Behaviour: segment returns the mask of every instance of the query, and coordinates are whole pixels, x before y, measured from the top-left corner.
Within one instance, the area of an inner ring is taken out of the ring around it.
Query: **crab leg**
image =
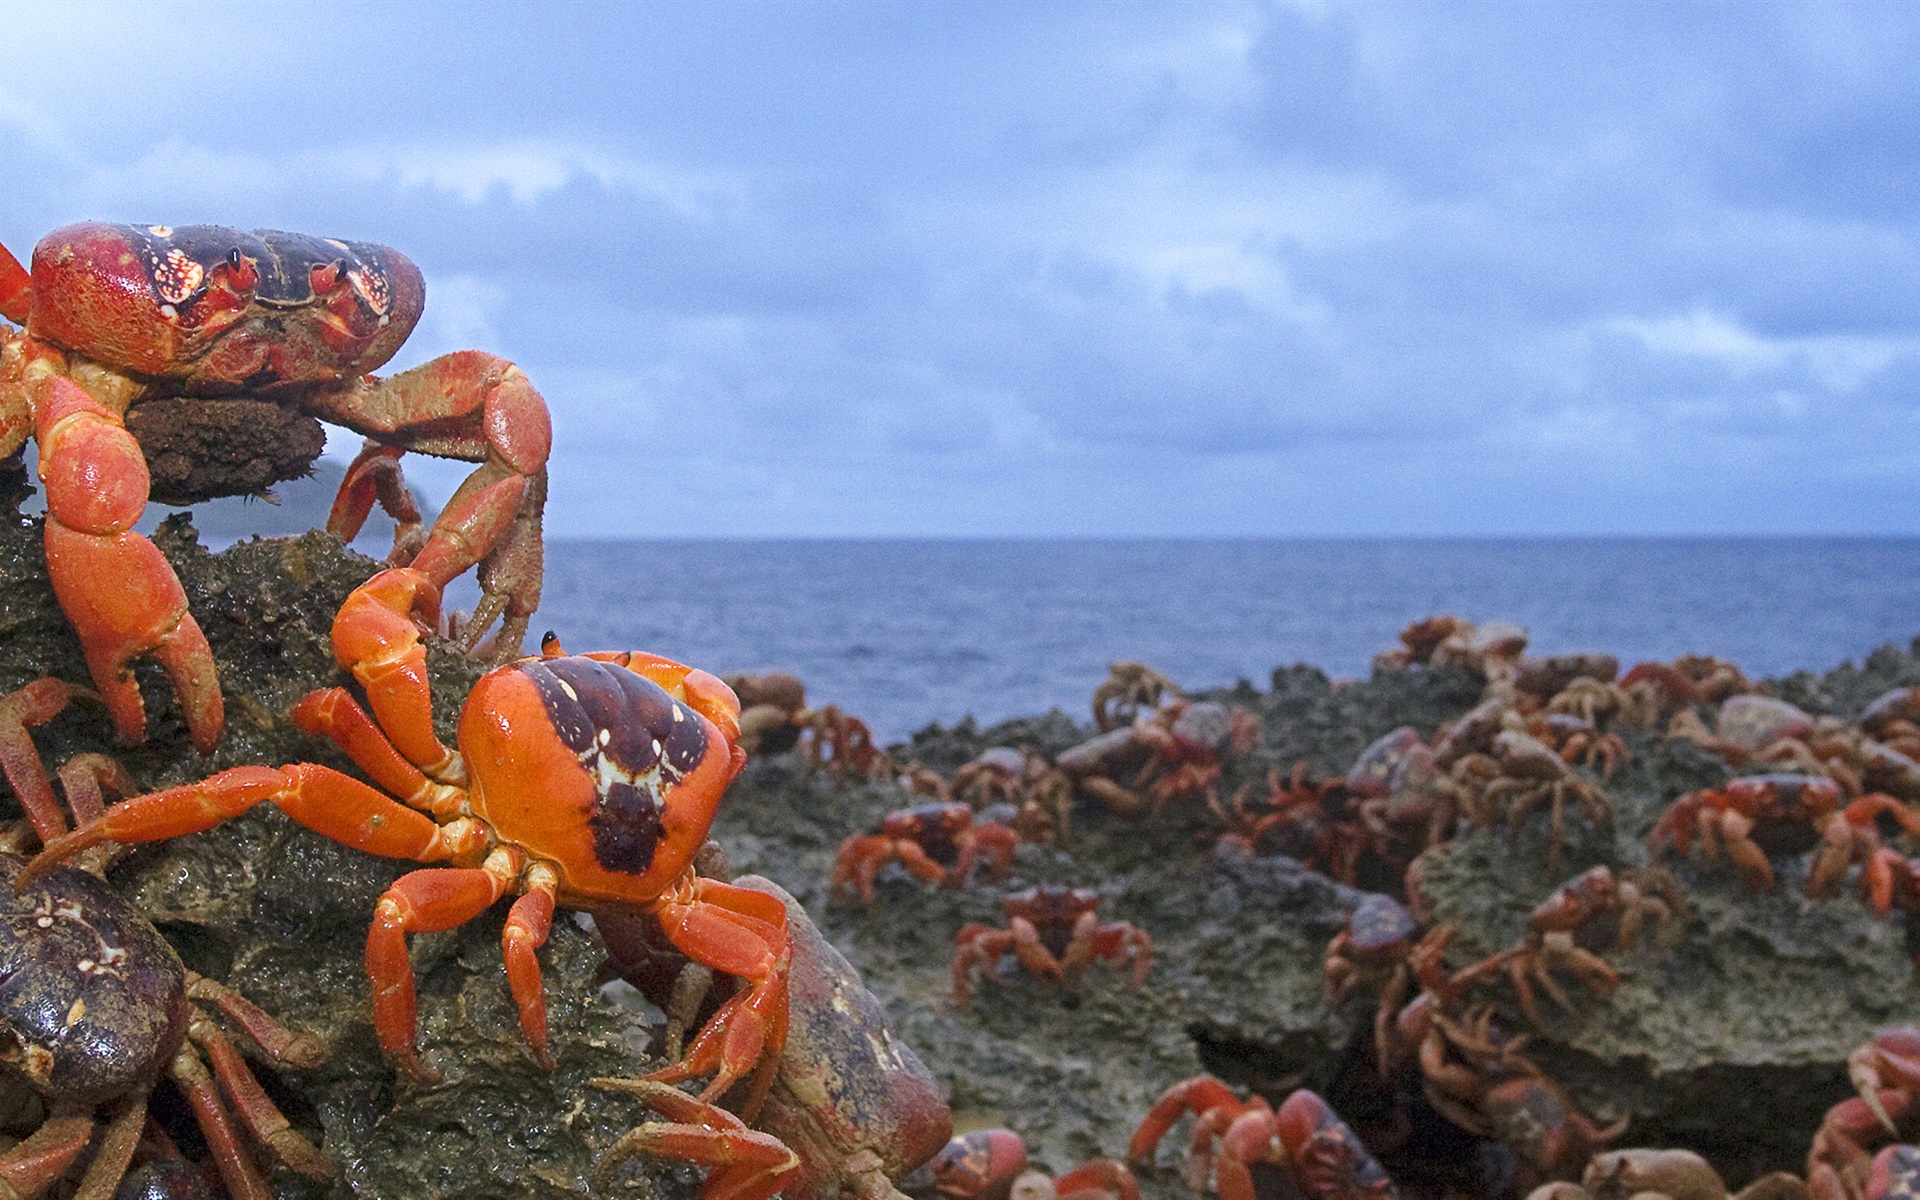
[[[317,414],[378,440],[357,459],[328,527],[338,535],[351,538],[381,487],[380,474],[397,470],[397,462],[377,470],[372,458],[395,458],[388,446],[481,463],[450,500],[412,564],[441,587],[478,563],[483,597],[462,640],[471,651],[497,616],[503,620],[495,642],[497,659],[518,655],[531,613],[538,607],[542,574],[541,522],[545,499],[545,466],[551,444],[551,425],[545,402],[516,365],[480,350],[452,353],[382,381],[367,377],[359,387],[317,399]]]
[[[527,872],[527,891],[513,904],[503,930],[503,954],[511,992],[515,999],[523,1034],[539,1065],[550,1070],[555,1064],[548,1047],[547,1010],[537,952],[549,937],[559,881],[551,867],[538,863]]]
[[[403,800],[408,806],[423,812],[434,812],[437,802],[459,796],[458,790],[429,780],[416,765],[403,757],[370,717],[343,687],[313,691],[297,702],[290,715],[295,725],[308,734],[328,737],[380,786]]]
[[[237,1200],[272,1200],[273,1194],[243,1145],[233,1119],[222,1103],[212,1074],[190,1045],[183,1044],[168,1067],[168,1074],[186,1097],[227,1190]]]
[[[334,1163],[297,1132],[269,1097],[230,1039],[202,1012],[196,1009],[190,1019],[189,1038],[206,1053],[214,1078],[218,1080],[234,1113],[257,1142],[266,1147],[286,1166],[312,1179],[329,1180],[334,1172]]]
[[[44,532],[49,576],[60,604],[80,637],[92,678],[123,742],[145,740],[144,704],[130,668],[131,660],[150,652],[163,666],[178,692],[194,745],[204,754],[212,751],[224,730],[224,705],[209,645],[188,609],[185,593],[171,566],[149,539],[132,530],[148,499],[149,475],[140,449],[117,415],[68,378],[52,374],[42,383],[35,427],[48,512]]]
[[[432,862],[474,853],[484,843],[485,835],[471,820],[457,820],[443,825],[396,802],[359,780],[317,764],[294,764],[285,768],[233,767],[203,781],[137,797],[110,806],[102,817],[51,841],[18,873],[17,891],[52,866],[104,841],[145,843],[203,831],[269,800],[293,820],[338,843],[381,856]]]
[[[415,1043],[417,1027],[415,984],[405,935],[452,930],[477,916],[499,898],[513,882],[513,871],[491,861],[486,867],[419,870],[401,876],[379,900],[367,942],[366,967],[373,986],[372,1001],[374,1027],[383,1049],[401,1070],[416,1081],[433,1082],[440,1076],[418,1058]]]
[[[665,1084],[645,1079],[597,1078],[591,1081],[596,1087],[630,1094],[668,1118],[670,1123],[650,1123],[631,1130],[610,1147],[595,1169],[595,1191],[610,1191],[613,1172],[628,1159],[639,1156],[673,1157],[710,1168],[702,1200],[768,1200],[795,1178],[801,1166],[798,1155],[772,1135],[752,1130],[734,1113],[689,1096]]]
[[[84,1152],[92,1139],[94,1124],[90,1115],[56,1110],[56,1114],[44,1122],[29,1136],[0,1155],[0,1188],[7,1188],[19,1196],[36,1196],[53,1185]]]
[[[791,954],[784,904],[769,894],[689,875],[663,895],[655,910],[661,929],[676,948],[697,962],[746,981],[748,986],[729,999],[696,1037],[683,1062],[648,1075],[646,1079],[672,1084],[712,1070],[715,1074],[699,1098],[711,1102],[758,1065],[753,1091],[740,1111],[749,1121],[756,1115],[770,1085],[786,1038],[788,1001],[787,976]]]
[[[28,731],[53,719],[77,696],[92,694],[58,679],[48,677],[33,681],[0,699],[0,769],[42,842],[66,832],[68,826]]]

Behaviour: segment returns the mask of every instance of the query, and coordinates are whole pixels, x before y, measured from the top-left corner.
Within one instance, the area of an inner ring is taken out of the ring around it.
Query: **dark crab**
[[[644,1080],[600,1079],[596,1085],[633,1095],[669,1119],[636,1127],[608,1151],[597,1174],[603,1192],[627,1158],[662,1154],[693,1161],[709,1168],[706,1196],[761,1200],[779,1190],[788,1200],[903,1200],[895,1185],[941,1150],[951,1134],[951,1113],[932,1074],[893,1032],[878,1001],[868,992],[854,968],[821,935],[800,904],[774,882],[748,875],[735,885],[775,895],[786,907],[792,944],[789,1030],[774,1081],[754,1130],[726,1123],[727,1109],[702,1112],[678,1090]],[[618,969],[683,1023],[690,1024],[703,1000],[697,993],[672,996],[684,958],[663,957],[658,937],[645,920],[609,909],[596,922]]]
[[[148,1093],[163,1076],[174,1082],[193,1110],[229,1192],[240,1200],[267,1200],[272,1195],[243,1142],[250,1137],[285,1165],[317,1179],[331,1178],[332,1163],[294,1130],[266,1096],[227,1035],[196,1002],[210,1003],[241,1026],[270,1058],[289,1065],[316,1067],[327,1055],[318,1039],[286,1029],[231,990],[188,971],[159,932],[101,880],[81,870],[55,867],[17,894],[11,886],[25,859],[0,852],[0,1031],[6,1035],[0,1058],[50,1102],[50,1116],[32,1135],[0,1157],[0,1173],[21,1197],[40,1195],[65,1174],[95,1140],[95,1112],[110,1110],[109,1125],[84,1173],[77,1196],[105,1198],[125,1174],[146,1118]],[[234,1102],[231,1115],[221,1091]]]

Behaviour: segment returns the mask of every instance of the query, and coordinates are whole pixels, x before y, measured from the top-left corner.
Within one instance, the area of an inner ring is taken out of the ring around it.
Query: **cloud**
[[[1735,378],[1748,379],[1761,374],[1777,374],[1790,368],[1805,372],[1826,389],[1840,394],[1856,391],[1868,379],[1884,370],[1898,357],[1920,351],[1920,334],[1896,338],[1842,334],[1814,337],[1761,337],[1724,314],[1699,309],[1658,319],[1618,318],[1602,323],[1601,330],[1634,338],[1651,351],[1662,355],[1703,360],[1719,365]]]
[[[15,246],[68,219],[207,220],[370,238],[400,246],[428,272],[429,311],[396,367],[471,344],[519,360],[555,408],[554,530],[567,533],[727,532],[1328,532],[1699,529],[1916,526],[1913,505],[1888,499],[1920,457],[1920,221],[1907,196],[1920,166],[1920,16],[1877,4],[1789,3],[1758,9],[1448,4],[979,5],[958,9],[649,6],[530,26],[513,8],[298,7],[91,7],[70,19],[0,0],[7,27],[31,44],[63,27],[113,70],[77,72],[48,55],[26,56],[0,85],[0,158],[12,167],[1,239]],[[260,64],[323,64],[296,87]]]

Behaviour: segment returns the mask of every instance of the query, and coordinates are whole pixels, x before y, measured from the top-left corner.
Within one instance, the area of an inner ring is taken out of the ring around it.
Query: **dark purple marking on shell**
[[[267,307],[292,309],[314,304],[312,269],[336,263],[370,319],[389,315],[393,291],[386,247],[371,243],[338,240],[275,230],[248,231],[213,225],[174,226],[122,226],[139,254],[161,302],[182,305],[204,290],[207,278],[234,254],[253,261],[258,277],[251,299]]]
[[[641,875],[650,866],[663,831],[662,818],[667,793],[703,761],[708,750],[707,726],[702,718],[645,677],[616,664],[588,657],[525,660],[519,667],[537,689],[557,736],[595,781],[600,805],[590,821],[596,860],[603,869]]]
[[[1043,945],[1056,956],[1064,954],[1071,939],[1074,925],[1082,914],[1097,911],[1102,897],[1094,890],[1042,884],[1003,897],[1003,906],[1010,920],[1018,914],[1033,923]]]
[[[1380,952],[1408,942],[1418,933],[1418,925],[1403,905],[1384,894],[1368,893],[1356,908],[1349,922],[1352,947],[1362,952]]]
[[[1365,797],[1385,797],[1393,792],[1407,760],[1417,746],[1423,745],[1418,732],[1408,725],[1390,731],[1365,748],[1345,777],[1346,784],[1354,794]]]
[[[164,1160],[135,1167],[124,1177],[114,1195],[114,1200],[218,1200],[219,1195],[199,1170],[183,1160]]]
[[[1874,1177],[1884,1176],[1884,1190],[1877,1193],[1884,1200],[1915,1200],[1920,1197],[1920,1148],[1907,1144],[1886,1147],[1877,1155],[1873,1170]],[[1876,1194],[1870,1186],[1869,1194]]]
[[[965,803],[931,801],[886,814],[870,828],[869,834],[906,838],[916,841],[929,858],[945,867],[958,862],[960,850],[956,837],[972,824],[973,812]]]
[[[11,1062],[42,1092],[88,1105],[129,1093],[154,1081],[184,1039],[188,1014],[185,968],[158,931],[97,877],[65,867],[51,870],[18,896],[11,884],[25,860],[13,855],[0,855],[0,1041],[0,1059]]]
[[[1171,731],[1176,739],[1184,746],[1215,752],[1224,750],[1231,735],[1233,726],[1232,712],[1226,705],[1211,700],[1188,704],[1173,721]]]

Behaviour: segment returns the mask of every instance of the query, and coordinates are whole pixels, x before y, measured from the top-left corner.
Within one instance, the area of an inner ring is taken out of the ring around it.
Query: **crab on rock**
[[[1041,885],[1004,896],[1002,902],[1008,917],[1008,928],[1001,929],[970,922],[957,932],[952,966],[954,999],[963,1007],[970,1003],[970,980],[975,969],[991,970],[1010,952],[1030,973],[1059,983],[1074,977],[1093,962],[1131,963],[1134,986],[1143,983],[1150,968],[1152,940],[1149,934],[1127,922],[1099,923],[1097,911],[1102,898],[1092,890]]]
[[[1561,886],[1531,911],[1528,932],[1516,945],[1461,971],[1454,981],[1461,987],[1504,966],[1530,1019],[1539,1020],[1533,984],[1536,980],[1563,1010],[1573,1011],[1572,1001],[1551,975],[1557,969],[1568,971],[1598,996],[1610,995],[1622,976],[1600,955],[1600,950],[1634,950],[1643,928],[1651,925],[1662,938],[1675,934],[1686,918],[1685,900],[1676,881],[1662,868],[1628,868],[1617,872],[1604,864],[1592,867]]]
[[[1818,847],[1805,882],[1805,892],[1814,897],[1830,895],[1853,861],[1866,859],[1870,889],[1886,888],[1890,859],[1874,853],[1879,847],[1874,825],[1881,816],[1892,817],[1907,833],[1920,834],[1920,816],[1891,796],[1876,793],[1861,797],[1841,808],[1842,786],[1827,777],[1793,774],[1772,774],[1734,778],[1721,789],[1702,789],[1680,796],[1657,821],[1647,837],[1650,851],[1669,845],[1683,855],[1693,850],[1695,836],[1710,853],[1725,853],[1752,890],[1771,891],[1775,879],[1769,853],[1798,853]]]
[[[87,223],[56,230],[36,245],[30,272],[0,247],[0,316],[19,328],[0,327],[0,458],[16,453],[30,434],[37,440],[48,511],[44,535],[51,584],[86,652],[89,670],[123,741],[143,740],[146,714],[129,663],[153,654],[174,681],[194,744],[209,752],[224,731],[224,707],[214,662],[175,573],[150,541],[132,529],[150,498],[150,473],[141,447],[126,428],[132,409],[180,401],[183,412],[214,401],[276,406],[347,426],[370,439],[342,484],[328,527],[345,540],[355,535],[377,499],[401,522],[395,551],[439,587],[478,563],[484,596],[462,638],[471,650],[496,617],[504,619],[495,644],[502,656],[516,654],[540,593],[545,469],[552,433],[545,403],[514,364],[477,350],[451,354],[385,380],[368,375],[398,352],[422,312],[425,288],[417,266],[388,247],[271,231]],[[398,476],[398,459],[407,449],[479,463],[423,540],[418,535],[419,515]]]
[[[722,682],[705,672],[637,651],[566,656],[550,635],[541,655],[496,668],[476,682],[460,715],[457,753],[434,735],[424,647],[412,611],[437,619],[438,591],[424,572],[399,567],[378,574],[348,597],[332,627],[335,656],[365,690],[374,718],[341,687],[312,692],[294,708],[296,724],[332,739],[379,787],[316,764],[236,767],[194,784],[133,798],[46,847],[21,880],[100,841],[147,842],[202,830],[269,800],[302,825],[347,846],[390,857],[451,864],[404,874],[378,901],[367,948],[375,1030],[386,1053],[410,1079],[435,1077],[416,1052],[416,1004],[406,935],[455,928],[510,891],[521,893],[504,925],[504,958],[524,1037],[538,1060],[547,1064],[547,1017],[536,953],[548,935],[555,906],[630,906],[652,914],[671,943],[689,957],[746,983],[710,1020],[679,1063],[651,1076],[666,1083],[715,1072],[700,1099],[708,1103],[757,1067],[748,1119],[769,1085],[787,1030],[787,912],[775,897],[697,876],[692,869],[725,787],[745,762],[736,746],[738,702]]]
[[[1280,1167],[1297,1190],[1310,1200],[1393,1200],[1399,1193],[1369,1150],[1318,1094],[1304,1088],[1290,1093],[1277,1109],[1258,1094],[1242,1102],[1220,1080],[1204,1075],[1179,1082],[1164,1092],[1129,1140],[1128,1159],[1139,1164],[1149,1163],[1159,1143],[1183,1115],[1193,1114],[1195,1125],[1185,1169],[1188,1181],[1196,1193],[1204,1191],[1210,1175],[1221,1200],[1256,1200],[1251,1166],[1262,1163]]]
[[[870,832],[849,837],[837,852],[830,888],[839,891],[852,886],[868,905],[876,899],[875,878],[886,863],[897,861],[918,878],[953,888],[967,885],[977,859],[984,855],[989,879],[1003,878],[1010,868],[1017,837],[1010,828],[993,822],[975,824],[973,809],[961,802],[934,802],[889,812]]]

